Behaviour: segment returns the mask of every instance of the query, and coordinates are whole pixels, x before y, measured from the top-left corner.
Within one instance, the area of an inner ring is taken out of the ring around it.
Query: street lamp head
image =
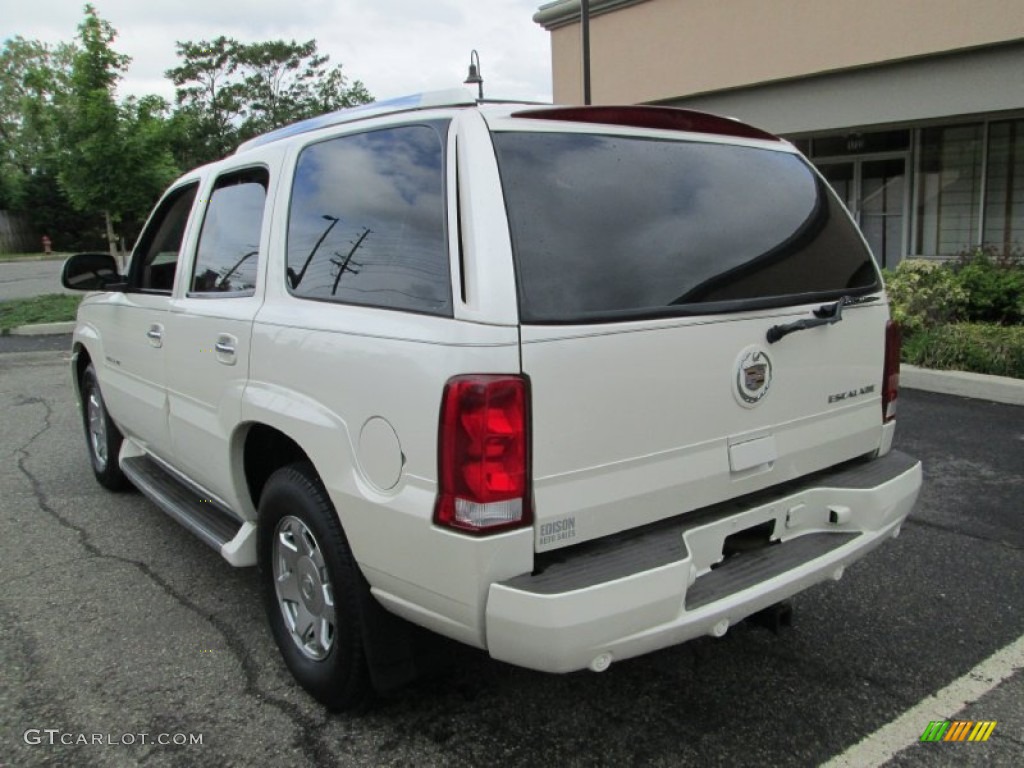
[[[479,56],[475,48],[471,54],[468,76],[464,83],[468,85],[476,84],[478,87],[478,99],[483,100],[483,79],[480,70]]]

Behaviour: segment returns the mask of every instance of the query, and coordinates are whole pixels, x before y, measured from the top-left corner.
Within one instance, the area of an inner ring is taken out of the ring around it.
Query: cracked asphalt
[[[110,495],[93,482],[62,352],[0,353],[0,766],[503,765],[817,765],[844,750],[1024,634],[1024,409],[920,392],[902,392],[897,445],[925,461],[926,484],[918,508],[901,536],[850,569],[840,583],[819,586],[796,598],[794,627],[777,635],[744,623],[720,640],[707,638],[613,666],[608,672],[550,676],[503,665],[472,649],[453,648],[451,672],[396,693],[361,715],[327,714],[291,682],[265,626],[254,570],[235,570],[137,493]],[[1024,754],[1024,683],[1019,672],[965,710],[965,717],[1000,721],[987,744],[914,744],[894,758],[893,765],[1019,765]],[[199,734],[202,744],[142,744],[140,734]],[[61,734],[119,742],[132,735],[133,744],[59,744]],[[56,745],[47,744],[45,730],[59,729]],[[956,719],[952,711],[934,713],[931,719]]]

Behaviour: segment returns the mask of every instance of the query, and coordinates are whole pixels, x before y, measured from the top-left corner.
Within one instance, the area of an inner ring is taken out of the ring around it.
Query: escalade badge
[[[767,393],[770,387],[772,376],[772,363],[766,352],[760,346],[753,346],[745,349],[741,352],[737,362],[735,385],[735,393],[740,404],[748,407],[752,407],[760,402]]]

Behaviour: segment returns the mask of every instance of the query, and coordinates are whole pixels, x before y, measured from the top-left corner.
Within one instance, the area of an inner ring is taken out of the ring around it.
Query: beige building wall
[[[593,103],[627,103],[648,102],[856,68],[1024,39],[1024,0],[640,0],[602,14],[602,0],[591,0],[591,74]],[[553,93],[555,103],[583,103],[579,3],[571,0],[543,7],[536,17],[552,33]]]

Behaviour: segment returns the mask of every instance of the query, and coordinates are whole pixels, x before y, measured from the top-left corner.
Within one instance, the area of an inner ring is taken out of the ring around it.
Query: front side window
[[[169,293],[173,290],[176,269],[187,222],[198,187],[198,183],[192,183],[174,190],[163,199],[142,234],[134,252],[130,269],[129,284],[135,290]]]
[[[520,317],[524,322],[566,323],[726,311],[763,306],[777,306],[865,292],[877,287],[877,272],[858,232],[829,189],[802,158],[790,153],[743,146],[588,134],[511,132],[493,134],[506,203],[519,282]]]
[[[331,139],[306,147],[299,156],[293,184],[287,240],[287,286],[294,296],[450,316],[452,307],[444,202],[444,136],[448,123],[437,122],[385,129]]]
[[[190,292],[205,294],[213,293],[252,294],[256,286],[259,246],[269,179],[268,172],[261,167],[226,174],[218,179],[210,196],[200,234]]]

